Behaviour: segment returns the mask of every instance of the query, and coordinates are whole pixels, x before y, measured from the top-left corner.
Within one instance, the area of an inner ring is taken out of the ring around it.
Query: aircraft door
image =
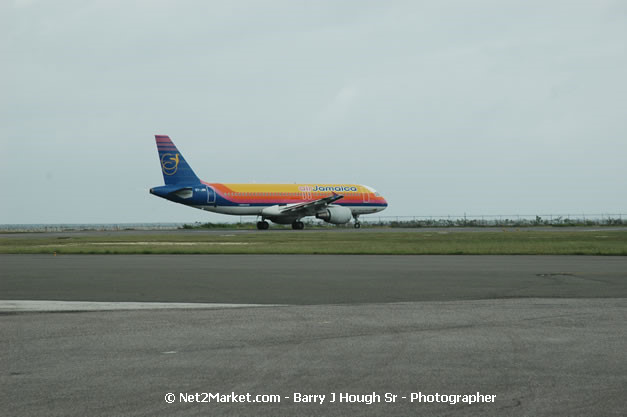
[[[301,186],[303,187],[299,187],[301,191],[301,196],[303,200],[308,201],[306,200],[311,200],[313,199],[312,194],[312,187],[308,186]]]
[[[189,189],[190,191],[190,197],[192,197],[191,193],[193,192],[193,204],[201,206],[212,205],[216,205],[216,193],[212,188],[205,185],[200,185]]]
[[[216,201],[216,194],[214,190],[211,187],[205,186],[207,191],[207,203],[215,205]]]
[[[370,195],[369,190],[365,189],[363,191],[362,189],[363,202],[365,203],[369,203],[370,201]]]

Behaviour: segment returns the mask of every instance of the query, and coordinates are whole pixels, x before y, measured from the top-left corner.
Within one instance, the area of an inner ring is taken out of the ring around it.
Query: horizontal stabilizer
[[[193,197],[193,191],[192,187],[183,187],[179,186],[165,185],[167,186],[154,187],[150,189],[150,193],[158,196],[166,198],[168,196],[174,195],[178,197],[184,199]]]

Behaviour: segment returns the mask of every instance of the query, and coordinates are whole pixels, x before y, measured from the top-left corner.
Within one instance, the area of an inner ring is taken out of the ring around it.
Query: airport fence
[[[521,227],[544,226],[562,227],[569,226],[627,226],[627,214],[551,214],[529,215],[516,214],[502,215],[442,215],[420,216],[386,216],[366,215],[359,217],[362,224],[367,227],[403,227],[407,228],[434,227]],[[225,222],[213,223],[192,222],[186,223],[119,223],[97,224],[0,224],[0,232],[56,232],[90,230],[103,231],[148,230],[167,230],[205,228],[254,228],[258,219],[254,216],[242,216],[240,217],[225,217]],[[314,218],[309,217],[303,220],[308,226],[323,227],[339,227]],[[343,226],[352,228],[352,222]]]
[[[23,232],[53,232],[76,231],[113,231],[136,230],[175,230],[183,227],[184,223],[107,223],[103,224],[93,223],[87,223],[83,224],[0,224],[0,232],[12,232],[16,233]]]
[[[603,213],[599,214],[542,214],[526,215],[520,214],[498,215],[458,215],[408,216],[361,216],[360,221],[371,226],[378,225],[392,227],[518,227],[541,226],[598,226],[627,225],[627,214],[620,214]]]

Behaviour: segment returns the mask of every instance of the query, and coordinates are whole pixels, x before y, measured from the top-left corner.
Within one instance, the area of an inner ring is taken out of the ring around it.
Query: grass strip
[[[437,232],[418,232],[414,233],[378,232],[361,233],[352,231],[346,232],[308,231],[302,234],[296,231],[278,232],[258,232],[229,235],[227,230],[224,235],[212,233],[184,234],[119,234],[111,233],[101,236],[74,236],[70,233],[64,236],[49,236],[45,234],[34,236],[0,238],[0,253],[11,254],[257,254],[375,254],[398,255],[433,254],[442,255],[457,254],[470,255],[627,255],[627,231],[604,231],[562,232],[545,231]]]

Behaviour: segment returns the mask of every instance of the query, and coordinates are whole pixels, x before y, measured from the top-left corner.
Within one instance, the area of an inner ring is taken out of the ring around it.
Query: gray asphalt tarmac
[[[424,301],[444,301],[528,297],[588,298],[593,297],[627,297],[627,257],[529,256],[385,256],[287,255],[130,255],[126,256],[80,255],[0,255],[2,278],[0,282],[0,299],[93,301],[196,302],[262,304],[346,304]]]
[[[627,406],[627,257],[306,256],[86,256],[0,255],[0,299],[120,302],[166,302],[143,311],[124,304],[128,311],[87,311],[19,313],[0,307],[0,414],[15,416],[147,416],[244,415],[257,416],[308,415],[623,416]],[[203,403],[183,401],[181,395],[201,393],[276,394],[281,403]],[[495,395],[494,402],[470,404],[459,402],[463,397],[447,397],[449,403],[411,401],[411,395],[464,394]],[[375,403],[339,402],[340,394],[374,394]],[[322,405],[295,401],[296,393],[326,395]],[[187,308],[186,302],[221,303],[213,308]],[[232,304],[265,304],[234,309]],[[166,394],[174,393],[175,403],[166,403]],[[385,394],[397,395],[394,402],[386,402]]]

